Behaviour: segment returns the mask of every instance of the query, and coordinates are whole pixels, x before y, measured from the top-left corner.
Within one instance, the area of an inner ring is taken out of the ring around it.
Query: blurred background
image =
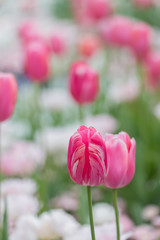
[[[159,212],[160,194],[160,0],[155,0],[54,0],[0,0],[0,72],[12,72],[17,78],[19,91],[15,112],[11,119],[1,124],[1,142],[2,146],[1,163],[3,179],[1,183],[2,199],[7,195],[11,197],[10,201],[13,202],[15,185],[13,181],[31,181],[35,188],[32,193],[34,200],[31,213],[40,214],[51,209],[61,208],[70,213],[81,223],[87,223],[86,211],[79,211],[79,187],[70,180],[67,169],[67,150],[69,138],[81,124],[79,118],[79,108],[77,103],[71,95],[68,84],[71,65],[77,61],[84,61],[98,72],[100,84],[99,94],[96,100],[90,104],[83,105],[82,123],[87,126],[93,126],[104,136],[106,132],[115,133],[126,131],[130,136],[135,138],[137,143],[136,158],[136,171],[134,179],[127,187],[118,190],[120,204],[125,205],[125,211],[135,224],[149,223],[153,218],[147,218],[144,212],[145,207],[151,204],[151,216],[157,210],[156,216],[160,222]],[[93,188],[93,199],[94,205],[98,202],[112,204],[111,192],[104,187]],[[19,210],[10,210],[9,217],[14,227],[17,219],[29,209],[25,208],[24,212]],[[41,55],[39,63],[34,55],[35,49]],[[25,199],[17,201],[26,202],[30,200]],[[27,193],[27,186],[23,187]]]

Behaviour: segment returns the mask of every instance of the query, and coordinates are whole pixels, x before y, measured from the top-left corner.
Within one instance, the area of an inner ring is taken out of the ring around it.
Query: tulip
[[[106,17],[112,13],[112,8],[110,2],[111,1],[103,0],[89,0],[88,3],[88,15],[92,18],[90,19],[98,20],[102,19]]]
[[[107,134],[105,139],[107,155],[107,167],[104,179],[104,183],[103,184],[107,187],[114,189],[123,187],[129,184],[133,177],[135,172],[135,153],[136,143],[133,137],[131,140],[127,133],[123,132],[121,132],[117,135],[109,134]]]
[[[144,59],[146,59],[145,58],[149,52],[151,48],[151,36],[152,34],[151,29],[147,24],[141,23],[135,23],[133,28],[132,29],[130,44],[129,44],[131,49],[135,55],[139,60]]]
[[[128,134],[124,132],[120,132],[119,134],[115,135],[111,134],[107,134],[105,140],[107,155],[107,167],[105,171],[103,184],[107,187],[112,189],[113,191],[113,198],[115,213],[116,218],[117,236],[117,240],[121,240],[120,239],[119,216],[117,202],[117,190],[115,189],[123,187],[129,184],[133,177],[135,172],[135,153],[136,143],[133,137],[131,140]]]
[[[75,101],[81,104],[79,105],[93,102],[96,98],[98,94],[99,88],[99,82],[98,73],[91,68],[90,66],[83,62],[77,62],[71,67],[69,83],[69,86],[71,94]]]
[[[129,18],[121,16],[114,16],[104,21],[100,26],[100,32],[105,42],[108,44],[119,46],[128,46],[130,42],[131,33],[133,24],[130,20]]]
[[[133,0],[133,4],[138,7],[141,8],[147,8],[151,7],[155,5],[155,0]]]
[[[89,211],[91,230],[92,240],[95,240],[94,226],[93,219],[92,208],[91,191],[90,186],[97,186],[102,183],[104,176],[104,170],[106,163],[106,150],[104,141],[99,132],[96,131],[93,127],[89,127],[81,126],[73,135],[70,139],[68,150],[68,171],[71,178],[74,182],[80,185],[87,186],[88,200]]]
[[[65,42],[63,38],[57,35],[52,35],[50,39],[50,44],[51,50],[54,54],[59,55],[63,54],[66,50],[66,47]]]
[[[158,53],[151,52],[147,57],[145,61],[145,65],[147,77],[148,82],[149,86],[150,86],[154,89],[155,89],[159,86],[160,82],[160,53],[156,52]]]
[[[48,51],[45,45],[39,42],[32,42],[27,45],[25,55],[25,71],[27,76],[33,81],[43,83],[41,82],[46,82],[48,77],[49,77],[49,56]]]
[[[100,47],[100,41],[98,37],[93,35],[86,35],[82,37],[78,43],[79,53],[80,51],[81,55],[85,56],[86,57],[91,57]]]
[[[80,185],[91,186],[97,186],[101,184],[103,180],[104,172],[104,167],[106,163],[106,155],[105,144],[103,139],[99,132],[98,132],[92,127],[86,128],[88,127],[82,126],[74,133],[74,134],[70,139],[68,151],[68,168],[69,174],[72,180],[76,183]]]
[[[0,122],[4,121],[11,117],[12,114],[14,110],[16,102],[17,96],[17,83],[15,78],[12,74],[6,73],[0,73]]]

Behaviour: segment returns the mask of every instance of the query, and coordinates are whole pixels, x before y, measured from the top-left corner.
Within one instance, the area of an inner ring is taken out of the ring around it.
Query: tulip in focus
[[[151,86],[154,90],[155,89],[159,86],[160,82],[160,53],[156,53],[152,52],[147,56],[145,63],[146,70],[148,83],[150,87]]]
[[[45,45],[39,42],[32,42],[27,45],[25,55],[25,71],[27,76],[33,81],[43,83],[41,82],[46,82],[48,77],[49,77],[49,56],[48,51]]]
[[[121,16],[114,16],[104,21],[100,26],[100,32],[105,42],[112,45],[121,46],[128,46],[130,42],[131,33],[133,24],[130,20],[131,19]]]
[[[69,87],[71,94],[75,100],[77,102],[80,104],[84,104],[93,102],[96,98],[98,94],[99,90],[99,82],[98,73],[95,71],[88,65],[84,62],[77,62],[71,67],[69,83]]]
[[[68,149],[68,171],[71,178],[74,182],[80,185],[91,186],[96,186],[101,184],[103,180],[104,174],[104,169],[106,162],[106,150],[104,141],[99,132],[98,132],[92,127],[86,128],[88,127],[82,126],[71,136]]]
[[[85,35],[87,36],[83,36],[78,43],[79,53],[80,51],[81,55],[85,56],[86,57],[90,57],[99,49],[100,45],[100,41],[98,37],[93,35]]]
[[[111,134],[107,134],[105,139],[107,155],[107,167],[106,172],[104,178],[104,185],[109,188],[115,189],[123,187],[129,184],[133,177],[135,172],[135,155],[136,143],[134,138],[130,139],[130,138],[127,133],[123,132],[118,133],[120,134],[115,135]]]
[[[152,34],[151,29],[147,24],[141,23],[135,23],[133,28],[132,29],[130,45],[131,50],[132,50],[138,59],[144,59],[147,55],[149,52],[151,48],[151,36]]]
[[[17,83],[15,78],[12,74],[4,73],[0,73],[0,122],[1,122],[10,118],[14,110],[16,102],[17,96]]]

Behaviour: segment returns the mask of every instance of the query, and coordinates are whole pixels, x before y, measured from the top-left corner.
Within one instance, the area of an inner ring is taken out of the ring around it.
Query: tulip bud
[[[50,44],[51,50],[54,54],[59,55],[63,54],[66,50],[66,47],[65,42],[63,38],[57,35],[52,35],[50,39]]]
[[[84,104],[93,102],[96,98],[98,94],[99,88],[99,82],[98,73],[93,70],[92,69],[92,68],[85,63],[83,62],[77,62],[71,67],[69,83],[69,86],[71,94],[75,100],[76,101],[80,104]]]
[[[88,1],[88,15],[93,19],[97,20],[102,19],[106,17],[112,13],[112,9],[111,6],[110,1],[106,0],[92,0]]]
[[[132,50],[138,59],[144,59],[147,55],[149,52],[151,48],[151,29],[147,24],[141,23],[136,23],[132,29],[130,45],[131,50]]]
[[[49,75],[49,56],[48,51],[45,45],[39,42],[32,42],[27,45],[25,55],[25,71],[27,76],[33,81],[40,82],[46,82]]]
[[[107,155],[107,167],[105,171],[104,179],[104,183],[103,184],[107,187],[115,189],[116,188],[120,188],[125,186],[129,184],[133,177],[135,172],[135,153],[136,143],[134,138],[130,139],[130,138],[127,133],[123,132],[121,132],[117,135],[109,134],[107,134],[105,139]]]
[[[96,186],[102,183],[104,175],[104,169],[106,162],[106,150],[104,141],[102,137],[99,132],[98,132],[92,127],[86,128],[88,127],[82,126],[71,136],[68,149],[68,171],[71,178],[74,182],[80,185],[92,186]]]
[[[0,73],[0,122],[6,120],[11,117],[12,113],[13,113],[16,102],[17,96],[17,83],[15,78],[12,74],[4,73]]]

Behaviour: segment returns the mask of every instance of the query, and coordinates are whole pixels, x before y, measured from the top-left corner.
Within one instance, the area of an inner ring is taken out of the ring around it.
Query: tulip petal
[[[121,187],[121,183],[126,174],[128,165],[128,151],[126,145],[123,140],[117,139],[115,139],[111,141],[111,145],[109,141],[106,145],[107,153],[108,168],[105,175],[104,181],[104,185],[110,188],[117,188]]]

